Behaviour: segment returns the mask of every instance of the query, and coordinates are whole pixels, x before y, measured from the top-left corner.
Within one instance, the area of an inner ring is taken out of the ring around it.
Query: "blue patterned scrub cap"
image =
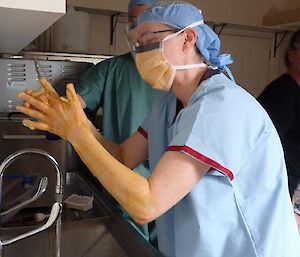
[[[198,21],[204,21],[202,14],[202,12],[192,5],[184,2],[178,1],[172,2],[159,2],[144,12],[138,17],[137,22],[138,25],[144,22],[157,22],[165,24],[178,29],[183,29],[194,23]],[[220,49],[221,44],[219,38],[215,32],[207,25],[203,23],[193,28],[197,31],[197,38],[196,45],[200,53],[207,63],[219,68],[220,70],[227,69],[226,65],[233,63],[233,61],[230,54],[225,54],[219,55]]]

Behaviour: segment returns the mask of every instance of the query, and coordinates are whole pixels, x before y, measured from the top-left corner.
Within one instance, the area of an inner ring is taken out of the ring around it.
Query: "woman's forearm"
[[[95,126],[94,126],[90,120],[88,120],[89,126],[92,133],[95,137],[106,149],[108,151],[118,160],[123,163],[123,159],[121,155],[121,149],[119,145],[105,139]],[[86,108],[86,104],[84,100],[81,95],[77,94],[78,99],[83,109]]]
[[[80,134],[75,138],[70,140],[70,142],[76,151],[92,173],[111,194],[131,215],[138,223],[143,223],[144,220],[148,220],[151,215],[152,217],[152,202],[150,189],[148,180],[128,168],[114,158],[111,153],[106,150],[101,144],[102,138],[99,140],[94,137],[94,135],[89,132],[85,132]]]
[[[122,156],[121,149],[120,145],[117,144],[105,139],[103,136],[93,124],[89,120],[89,126],[92,133],[97,140],[107,151],[119,161],[124,164]]]

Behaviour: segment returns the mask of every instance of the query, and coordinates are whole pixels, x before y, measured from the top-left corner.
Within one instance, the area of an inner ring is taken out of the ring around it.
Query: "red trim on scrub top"
[[[141,132],[139,133],[147,139],[148,139],[148,133],[141,127],[139,127],[138,130],[138,132]]]
[[[183,146],[170,146],[166,149],[169,151],[182,151],[194,157],[200,161],[218,170],[225,175],[231,180],[233,180],[234,176],[232,172],[218,163],[205,156],[189,147],[185,145]]]

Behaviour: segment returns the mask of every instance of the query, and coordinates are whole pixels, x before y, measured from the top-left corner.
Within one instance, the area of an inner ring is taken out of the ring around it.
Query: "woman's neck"
[[[185,107],[186,107],[191,97],[198,87],[201,80],[206,70],[207,69],[202,69],[194,68],[196,69],[192,69],[177,71],[177,73],[174,82],[172,86],[172,91],[175,96],[182,102],[184,108]]]

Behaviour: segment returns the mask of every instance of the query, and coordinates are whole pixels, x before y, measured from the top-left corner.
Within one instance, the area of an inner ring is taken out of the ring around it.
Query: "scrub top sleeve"
[[[260,143],[274,128],[268,117],[262,108],[252,96],[242,89],[237,86],[225,85],[213,89],[208,93],[203,96],[199,93],[199,96],[195,95],[190,104],[179,113],[175,121],[172,138],[168,146],[168,150],[178,150],[185,153],[210,166],[216,171],[226,176],[231,180],[241,171],[247,161],[251,156],[252,152]],[[215,80],[206,85],[213,88]]]
[[[105,60],[90,68],[80,79],[76,85],[76,91],[84,100],[88,109],[95,111],[100,107],[101,101],[108,72],[109,64],[109,60]]]
[[[227,176],[231,181],[234,176],[232,171],[216,158],[215,151],[211,145],[207,145],[207,142],[203,141],[201,137],[205,137],[205,132],[201,129],[204,116],[202,120],[198,118],[199,110],[202,106],[198,103],[197,105],[188,107],[183,111],[179,114],[174,125],[173,137],[167,149],[169,151],[179,151],[190,156],[195,159],[211,167],[210,171],[216,170],[215,174],[219,175],[223,175]]]

